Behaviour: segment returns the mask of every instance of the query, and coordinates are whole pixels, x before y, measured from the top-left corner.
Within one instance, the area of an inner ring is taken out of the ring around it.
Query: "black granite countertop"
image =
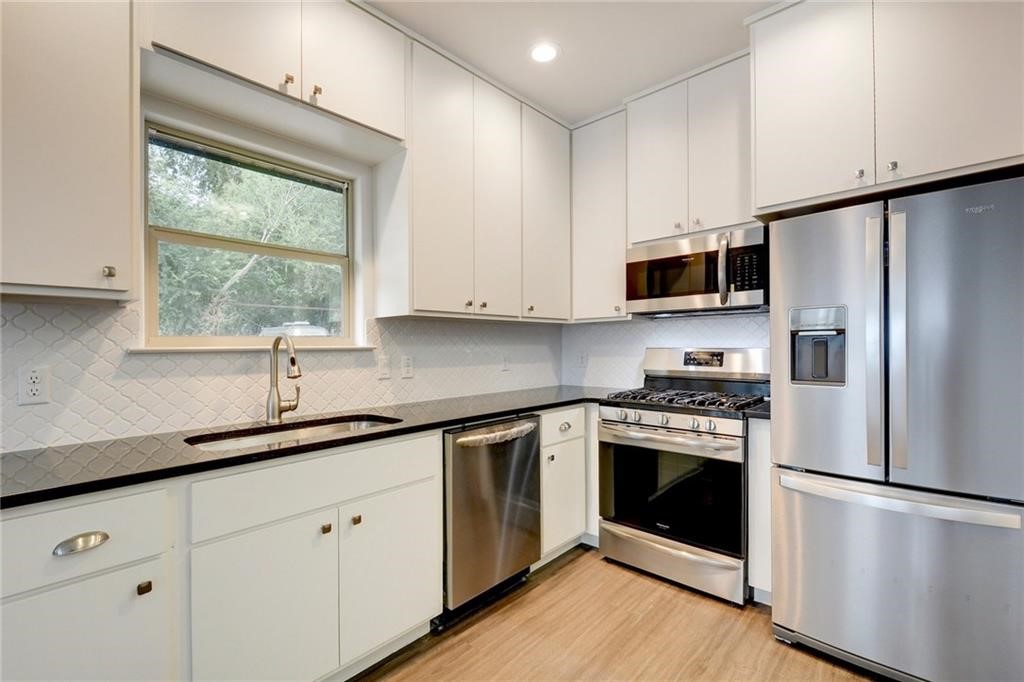
[[[186,438],[227,431],[239,436],[266,431],[267,424],[258,422],[12,452],[0,454],[0,508],[7,508],[243,464],[279,458],[329,448],[574,404],[599,401],[614,389],[572,386],[554,386],[509,392],[484,394],[375,408],[367,408],[285,419],[284,424],[299,422],[306,424],[328,423],[339,417],[370,414],[394,418],[402,421],[366,430],[289,443],[283,446],[260,446],[216,452],[202,450],[185,442]]]
[[[748,418],[771,419],[771,401],[768,400],[750,409],[744,411],[744,415]]]

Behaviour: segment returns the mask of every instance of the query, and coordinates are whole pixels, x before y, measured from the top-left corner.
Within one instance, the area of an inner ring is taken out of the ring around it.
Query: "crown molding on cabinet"
[[[623,105],[642,98],[686,80],[746,56],[752,52],[748,47],[703,65],[697,68],[650,87],[644,90],[629,96],[623,99]]]
[[[773,5],[745,18],[743,22],[744,26],[749,26],[779,12],[789,8],[805,0],[787,0]]]

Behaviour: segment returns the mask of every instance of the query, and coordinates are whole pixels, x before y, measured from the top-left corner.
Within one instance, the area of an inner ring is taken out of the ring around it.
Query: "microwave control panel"
[[[734,291],[743,291],[765,289],[764,259],[765,255],[761,248],[739,248],[730,251],[730,288]]]

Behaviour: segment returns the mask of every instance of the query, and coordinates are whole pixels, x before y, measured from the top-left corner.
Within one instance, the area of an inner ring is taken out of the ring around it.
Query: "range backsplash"
[[[215,352],[142,354],[125,352],[138,343],[141,320],[138,306],[108,307],[79,304],[29,304],[6,302],[0,305],[0,449],[7,451],[242,422],[262,418],[267,390],[268,362],[266,353]],[[368,341],[377,351],[300,351],[302,399],[298,415],[560,384],[626,387],[640,384],[642,352],[647,345],[767,346],[768,317],[761,315],[568,325],[417,319],[386,319],[368,322]],[[52,375],[50,404],[17,406],[17,379],[19,367],[49,365]],[[377,379],[377,353],[385,353],[390,359],[391,379]],[[401,355],[413,357],[415,377],[402,380],[399,366]],[[283,397],[291,396],[291,381],[281,380]],[[585,366],[580,366],[580,354],[586,354]]]

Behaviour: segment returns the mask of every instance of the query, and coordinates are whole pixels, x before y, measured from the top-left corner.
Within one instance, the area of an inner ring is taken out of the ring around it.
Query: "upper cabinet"
[[[689,231],[723,227],[752,221],[752,201],[750,191],[750,57],[744,56],[700,74],[688,80],[689,178]]]
[[[523,106],[522,156],[523,178],[523,241],[522,262],[523,318],[566,320],[570,317],[570,288],[571,266],[570,237],[570,132],[564,127],[529,107]]]
[[[687,195],[687,83],[683,81],[627,103],[627,164],[628,185],[627,204],[629,241],[633,243],[681,234],[687,231],[688,210]]]
[[[130,5],[127,1],[68,3],[32,2],[2,3],[2,115],[3,234],[0,261],[2,292],[127,299],[132,281],[133,193],[135,187],[132,158],[134,121],[130,55]]]
[[[877,181],[886,182],[1024,154],[1024,4],[1019,2],[991,3],[938,3],[876,2],[874,8],[875,100],[876,111]]]
[[[406,137],[405,87],[408,40],[402,33],[345,0],[290,0],[226,2],[183,2],[175,0],[156,0],[140,3],[140,13],[153,45],[170,50],[329,111],[397,138]]]
[[[625,317],[626,187],[626,113],[620,112],[576,129],[572,133],[572,260],[573,320],[585,320]]]
[[[769,15],[753,24],[755,205],[760,209],[839,194],[848,194],[880,184],[917,178],[940,177],[1024,161],[1024,5],[1018,3],[803,2]]]
[[[772,15],[752,25],[754,110],[755,204],[760,207],[867,186],[874,182],[874,144],[872,52],[872,8],[870,2],[804,2]]]

